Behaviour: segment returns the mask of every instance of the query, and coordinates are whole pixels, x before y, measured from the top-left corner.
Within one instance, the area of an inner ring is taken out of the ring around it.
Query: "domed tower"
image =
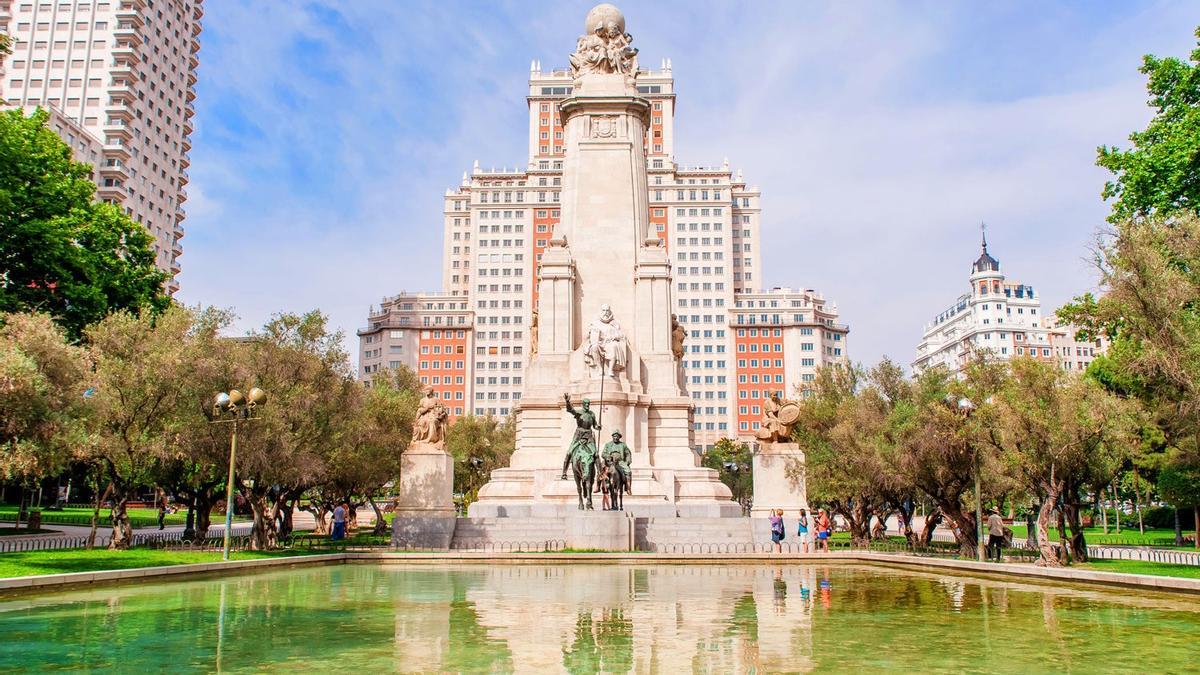
[[[972,295],[976,297],[983,297],[999,295],[1003,292],[1004,275],[1000,272],[1000,262],[989,254],[987,247],[985,226],[981,225],[981,253],[977,260],[973,263],[970,278],[972,289]]]

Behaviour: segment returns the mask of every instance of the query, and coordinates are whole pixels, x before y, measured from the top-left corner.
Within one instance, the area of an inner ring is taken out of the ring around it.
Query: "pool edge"
[[[354,552],[163,566],[5,578],[0,578],[0,597],[11,594],[62,589],[66,587],[164,577],[196,577],[221,572],[237,572],[276,567],[355,563],[408,564],[470,563],[539,564],[733,564],[853,562],[907,569],[938,570],[972,576],[1000,577],[1032,581],[1059,581],[1200,595],[1200,579],[1131,574],[1064,568],[1047,568],[1019,563],[1002,564],[879,553],[850,551],[821,554],[783,554],[761,553],[739,554],[627,553],[499,553],[475,552]]]

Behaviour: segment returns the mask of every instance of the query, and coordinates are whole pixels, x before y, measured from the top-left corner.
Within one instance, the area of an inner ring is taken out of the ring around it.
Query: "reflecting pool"
[[[1196,667],[1196,635],[1200,635],[1200,604],[1195,597],[1081,587],[1060,587],[938,575],[856,565],[443,565],[323,565],[230,577],[167,581],[15,597],[0,601],[0,671],[40,671],[67,669],[132,672],[290,671],[295,672],[601,672],[960,671],[1021,672],[1073,671],[1182,671]]]

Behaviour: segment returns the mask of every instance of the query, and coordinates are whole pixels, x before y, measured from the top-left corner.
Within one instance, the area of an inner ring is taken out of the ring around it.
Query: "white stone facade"
[[[91,163],[96,171],[97,198],[118,204],[154,236],[157,267],[171,275],[168,290],[176,291],[181,256],[191,133],[203,0],[0,0],[0,30],[13,38],[13,53],[0,66],[0,105],[25,109],[46,108],[52,112],[51,128],[69,142],[78,160]]]
[[[970,292],[961,296],[927,325],[912,366],[915,374],[937,365],[958,373],[968,361],[973,350],[978,350],[991,359],[1004,361],[1021,356],[1058,363],[1050,322],[1043,314],[1040,297],[1032,286],[1006,280],[1000,269],[1000,263],[988,253],[985,238],[980,256],[973,264],[969,276]]]

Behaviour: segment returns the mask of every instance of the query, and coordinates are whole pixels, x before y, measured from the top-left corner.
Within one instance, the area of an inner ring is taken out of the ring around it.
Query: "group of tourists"
[[[810,524],[810,518],[806,508],[799,511],[797,533],[803,554],[818,551],[829,552],[829,542],[832,532],[832,522],[826,510],[820,508]],[[776,509],[769,518],[771,533],[771,539],[777,552],[782,552],[782,543],[786,537],[786,530],[782,509]],[[810,527],[815,534],[815,542],[810,532]]]

